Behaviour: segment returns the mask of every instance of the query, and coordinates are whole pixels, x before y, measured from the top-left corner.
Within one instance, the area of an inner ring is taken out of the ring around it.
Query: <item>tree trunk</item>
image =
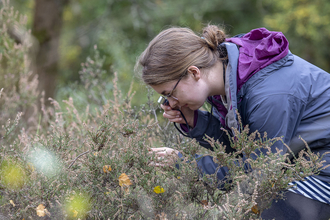
[[[62,25],[62,17],[64,6],[67,4],[69,0],[35,0],[35,5],[34,18],[32,30],[32,34],[35,36],[39,43],[38,51],[36,57],[35,70],[39,77],[39,87],[40,91],[45,91],[45,95],[46,101],[50,97],[54,97],[55,93],[56,84],[58,73],[58,68],[59,54],[58,49],[59,45],[59,41]]]

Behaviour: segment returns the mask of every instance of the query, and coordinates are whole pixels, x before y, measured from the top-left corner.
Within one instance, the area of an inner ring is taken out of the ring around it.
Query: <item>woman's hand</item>
[[[179,110],[173,109],[169,106],[161,105],[161,108],[164,110],[163,117],[168,119],[169,121],[182,124],[186,124],[186,123],[181,114]],[[185,117],[190,127],[194,128],[194,111],[186,107],[183,107],[180,109],[183,114]]]
[[[179,157],[178,155],[179,151],[171,148],[166,147],[163,147],[159,148],[150,148],[151,151],[155,153],[156,157],[156,161],[151,162],[150,165],[157,166],[169,166],[174,165]]]

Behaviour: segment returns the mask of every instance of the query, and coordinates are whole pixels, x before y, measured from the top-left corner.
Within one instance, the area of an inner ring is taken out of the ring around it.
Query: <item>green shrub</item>
[[[21,58],[27,54],[26,50],[15,53],[14,46],[6,49],[7,54],[11,53],[7,60],[7,66],[19,66],[20,71],[16,72],[19,85],[23,85],[21,90],[4,90],[0,99],[7,106],[1,105],[0,156],[0,213],[8,219],[38,219],[38,215],[44,219],[230,219],[242,219],[259,218],[262,211],[271,204],[272,199],[280,198],[283,190],[287,189],[289,182],[318,172],[321,163],[319,158],[308,150],[301,153],[294,163],[286,160],[286,155],[281,155],[281,152],[271,153],[270,147],[276,139],[269,140],[256,132],[250,134],[247,126],[231,140],[231,146],[238,151],[230,154],[225,154],[225,146],[209,138],[207,140],[216,148],[213,152],[203,149],[193,140],[188,140],[178,135],[169,123],[157,120],[159,109],[156,103],[151,101],[139,107],[132,107],[131,102],[134,92],[129,92],[124,98],[118,87],[117,73],[111,82],[105,82],[106,74],[101,68],[103,60],[96,54],[93,59],[88,58],[81,71],[82,86],[77,85],[76,90],[72,90],[71,97],[61,103],[51,99],[52,107],[41,106],[41,111],[31,115],[32,124],[22,123],[19,117],[10,122],[20,110],[25,113],[36,99],[31,97],[24,103],[27,93],[36,82],[24,84],[22,80],[28,76]],[[213,155],[215,162],[231,168],[226,182],[218,182],[215,175],[201,175],[196,166],[195,154]],[[151,164],[159,159],[149,149],[160,146],[172,147],[183,153],[183,159],[177,161],[178,170],[174,165],[156,167]],[[251,156],[255,150],[260,148],[269,149],[268,153],[252,161]],[[2,28],[1,42],[12,41]],[[1,10],[1,16],[12,16],[8,7]],[[252,172],[245,172],[243,163],[249,163]],[[243,161],[239,154],[244,151],[248,159]],[[219,184],[224,184],[226,190],[219,190]],[[84,98],[77,101],[80,96]],[[18,84],[14,79],[13,84]]]

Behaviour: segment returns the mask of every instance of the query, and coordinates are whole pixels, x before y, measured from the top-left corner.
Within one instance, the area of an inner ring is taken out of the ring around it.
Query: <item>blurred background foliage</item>
[[[80,82],[79,73],[81,63],[85,62],[86,57],[93,56],[94,46],[97,45],[100,57],[104,57],[102,67],[106,72],[104,80],[110,83],[114,72],[118,72],[120,88],[124,93],[128,91],[133,80],[133,90],[137,91],[132,104],[136,105],[147,100],[145,87],[134,75],[134,68],[135,60],[155,35],[165,28],[172,26],[182,26],[189,27],[199,33],[203,26],[209,23],[222,25],[229,36],[247,32],[254,28],[265,27],[271,30],[283,32],[289,40],[291,51],[303,58],[329,72],[330,68],[330,53],[328,49],[330,45],[330,2],[326,0],[279,0],[275,1],[269,0],[234,0],[230,1],[218,0],[201,1],[197,0],[106,0],[99,1],[81,0],[69,0],[62,4],[62,25],[58,49],[57,72],[56,81],[52,80],[46,83],[55,83],[55,90],[49,96],[54,97],[58,100],[66,99],[70,96],[79,96],[79,86]],[[36,4],[51,2],[61,2],[57,0],[11,0],[11,4],[22,13],[28,15],[28,25],[32,29],[36,11]]]

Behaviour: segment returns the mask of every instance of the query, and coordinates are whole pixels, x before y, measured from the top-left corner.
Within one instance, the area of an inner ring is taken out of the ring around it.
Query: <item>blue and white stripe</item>
[[[310,176],[305,178],[305,180],[301,181],[295,181],[288,184],[294,187],[289,189],[289,191],[302,195],[308,198],[322,202],[328,204],[330,204],[330,183],[329,183],[319,180],[312,176]]]

